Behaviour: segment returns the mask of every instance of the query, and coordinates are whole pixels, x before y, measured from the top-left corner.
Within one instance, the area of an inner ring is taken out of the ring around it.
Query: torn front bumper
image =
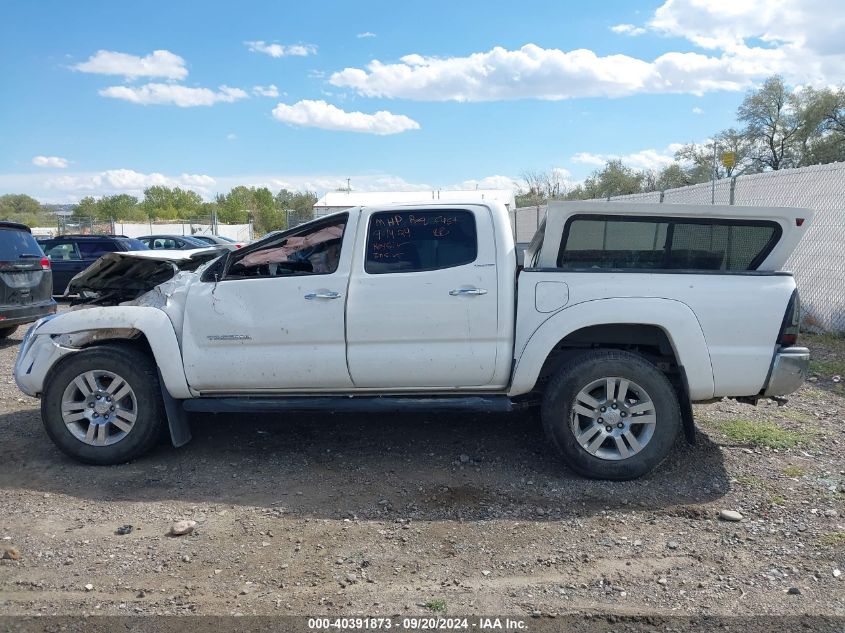
[[[810,354],[808,349],[803,347],[788,347],[780,349],[775,355],[769,379],[762,395],[767,396],[783,396],[794,392],[801,386],[808,376]]]
[[[55,317],[55,315],[43,318],[32,325],[26,334],[20,346],[14,368],[14,378],[19,389],[25,394],[35,397],[39,396],[43,390],[44,380],[48,371],[60,357],[78,350],[63,347],[56,342],[52,336],[38,333],[38,329],[45,323]]]

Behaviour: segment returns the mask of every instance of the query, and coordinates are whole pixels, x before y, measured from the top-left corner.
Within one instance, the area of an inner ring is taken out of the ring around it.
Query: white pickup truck
[[[618,480],[638,477],[665,459],[682,428],[690,442],[695,438],[691,404],[728,396],[750,401],[792,393],[806,377],[810,352],[796,344],[800,306],[793,276],[779,271],[812,220],[806,209],[577,202],[550,204],[546,218],[524,254],[524,268],[519,270],[508,211],[498,203],[438,203],[352,208],[264,238],[237,251],[202,253],[203,258],[118,253],[106,255],[70,283],[80,307],[35,323],[22,342],[14,373],[21,391],[41,398],[45,429],[60,449],[78,460],[97,464],[122,463],[149,451],[167,424],[177,447],[191,439],[186,413],[331,409],[335,411],[460,410],[505,411],[538,404],[548,437],[570,467],[585,476]]]

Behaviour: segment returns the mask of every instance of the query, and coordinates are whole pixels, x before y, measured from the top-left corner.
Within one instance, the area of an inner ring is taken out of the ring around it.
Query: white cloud
[[[329,82],[335,86],[352,88],[363,96],[413,99],[431,101],[486,101],[534,98],[553,100],[594,96],[619,97],[642,92],[687,92],[700,93],[715,89],[738,89],[748,83],[750,74],[725,67],[721,60],[696,53],[668,53],[648,62],[625,55],[598,56],[593,51],[582,49],[567,52],[529,44],[512,51],[500,47],[463,57],[441,58],[406,54],[399,63],[385,64],[375,59],[366,69],[348,68],[331,75]]]
[[[731,0],[708,1],[702,0],[668,0],[655,11],[648,27],[666,35],[684,38],[705,49],[720,50],[737,65],[760,76],[781,73],[792,83],[822,85],[842,82],[845,62],[845,49],[842,45],[842,34],[845,29],[845,18],[840,0],[804,0],[797,2],[782,0],[745,0],[738,2]]]
[[[265,86],[257,85],[253,87],[252,91],[255,95],[259,96],[270,97],[278,97],[279,93],[278,88],[273,84]]]
[[[603,167],[609,160],[620,160],[627,166],[639,169],[659,171],[674,162],[674,155],[683,145],[678,143],[673,143],[662,149],[646,149],[627,154],[601,154],[586,152],[580,152],[575,154],[570,158],[570,162],[598,167]]]
[[[367,31],[365,32],[359,33],[355,36],[359,39],[372,38],[374,38],[378,36],[374,33]]]
[[[698,115],[703,114],[704,110],[701,108],[696,106],[691,109],[692,113]]]
[[[230,141],[233,141],[237,139],[239,137],[234,133],[230,133],[226,135],[226,139]]]
[[[296,174],[275,173],[246,175],[216,175],[194,174],[168,175],[157,172],[147,173],[125,168],[93,172],[81,172],[52,176],[36,173],[0,174],[0,194],[25,191],[45,203],[73,203],[88,195],[96,197],[124,193],[142,197],[144,188],[155,185],[190,188],[207,200],[211,200],[216,192],[227,191],[238,185],[267,187],[274,191],[284,187],[290,190],[314,191],[319,195],[346,186],[346,176],[351,177],[353,191],[431,191],[437,189],[465,189],[510,188],[519,189],[519,178],[499,175],[470,179],[454,184],[433,183],[407,179],[393,174],[368,172],[335,174],[328,173]],[[560,169],[567,179],[570,172]]]
[[[590,165],[601,166],[605,164],[609,158],[608,155],[600,154],[596,154],[588,152],[578,152],[570,158],[570,162]]]
[[[367,114],[359,111],[347,112],[322,100],[302,100],[292,105],[280,103],[272,110],[273,117],[282,122],[301,127],[314,127],[331,130],[359,132],[380,135],[394,134],[409,130],[418,129],[420,124],[406,116],[394,114],[387,111],[379,111],[373,114]]]
[[[202,194],[209,195],[211,188],[217,181],[208,175],[184,173],[178,176],[168,176],[157,172],[145,173],[123,168],[101,171],[70,174],[48,179],[42,184],[45,189],[61,192],[70,195],[109,195],[119,193],[128,193],[134,195],[141,195],[144,189],[151,186],[186,187],[193,189]]]
[[[499,175],[493,175],[477,179],[469,179],[461,182],[449,188],[469,190],[480,189],[510,189],[515,191],[520,188],[520,183],[518,179],[509,176]]]
[[[272,57],[277,58],[289,56],[298,56],[302,57],[310,55],[316,54],[317,50],[317,46],[310,44],[305,44],[283,45],[275,43],[269,44],[263,41],[260,40],[256,41],[249,41],[245,42],[251,52],[263,53]]]
[[[182,173],[178,181],[188,186],[200,188],[204,189],[212,186],[216,183],[215,179],[207,175],[199,174],[194,174]]]
[[[609,29],[615,33],[632,36],[637,36],[645,34],[648,30],[642,27],[638,27],[632,24],[623,23],[611,26]]]
[[[60,168],[62,169],[67,168],[69,163],[67,159],[56,156],[45,156],[39,155],[32,158],[32,164],[36,166],[43,167]]]
[[[650,60],[622,54],[600,55],[588,49],[563,50],[528,44],[512,51],[502,47],[458,57],[435,57],[409,53],[395,62],[372,61],[363,68],[346,68],[330,75],[330,84],[351,89],[364,96],[437,101],[484,101],[526,99],[562,99],[582,97],[617,97],[645,93],[680,93],[699,94],[720,90],[736,91],[746,89],[773,73],[782,73],[790,84],[828,86],[845,81],[845,48],[841,44],[841,35],[845,30],[845,14],[841,10],[841,0],[746,0],[666,0],[654,13],[646,25],[650,32],[685,39],[703,51],[668,51]],[[640,34],[646,27],[620,23],[610,28],[616,32],[631,35]]]
[[[181,107],[210,106],[218,102],[232,102],[249,97],[246,92],[238,88],[222,86],[216,91],[206,88],[190,87],[173,84],[149,83],[138,87],[124,86],[114,86],[102,89],[98,93],[103,96],[120,99],[143,105],[159,104],[164,105],[174,105]]]
[[[130,80],[141,77],[158,77],[175,80],[183,79],[189,74],[183,58],[167,50],[156,50],[143,57],[114,51],[100,50],[85,61],[71,67],[80,72],[110,75],[120,75]]]

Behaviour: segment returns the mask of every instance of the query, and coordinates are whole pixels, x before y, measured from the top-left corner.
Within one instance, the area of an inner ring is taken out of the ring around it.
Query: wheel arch
[[[714,389],[713,370],[707,343],[700,325],[692,310],[680,301],[658,298],[611,298],[583,302],[561,310],[546,320],[528,336],[517,358],[509,395],[516,396],[535,390],[541,380],[560,362],[560,350],[587,347],[623,348],[641,345],[669,352],[679,368],[689,400],[705,400],[713,397]]]
[[[75,350],[116,342],[131,342],[151,354],[158,368],[163,388],[175,399],[192,398],[183,368],[180,347],[172,323],[165,313],[156,308],[139,306],[110,306],[90,308],[64,313],[46,323],[38,330],[38,334],[65,335],[70,346]],[[63,357],[73,353],[68,351]]]

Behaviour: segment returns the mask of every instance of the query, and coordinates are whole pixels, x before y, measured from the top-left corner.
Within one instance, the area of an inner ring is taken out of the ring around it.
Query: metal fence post
[[[734,205],[735,201],[735,191],[737,176],[732,176],[730,185],[729,202],[730,205]]]
[[[665,191],[663,190],[660,191],[659,199],[659,203],[664,203],[664,201]]]

